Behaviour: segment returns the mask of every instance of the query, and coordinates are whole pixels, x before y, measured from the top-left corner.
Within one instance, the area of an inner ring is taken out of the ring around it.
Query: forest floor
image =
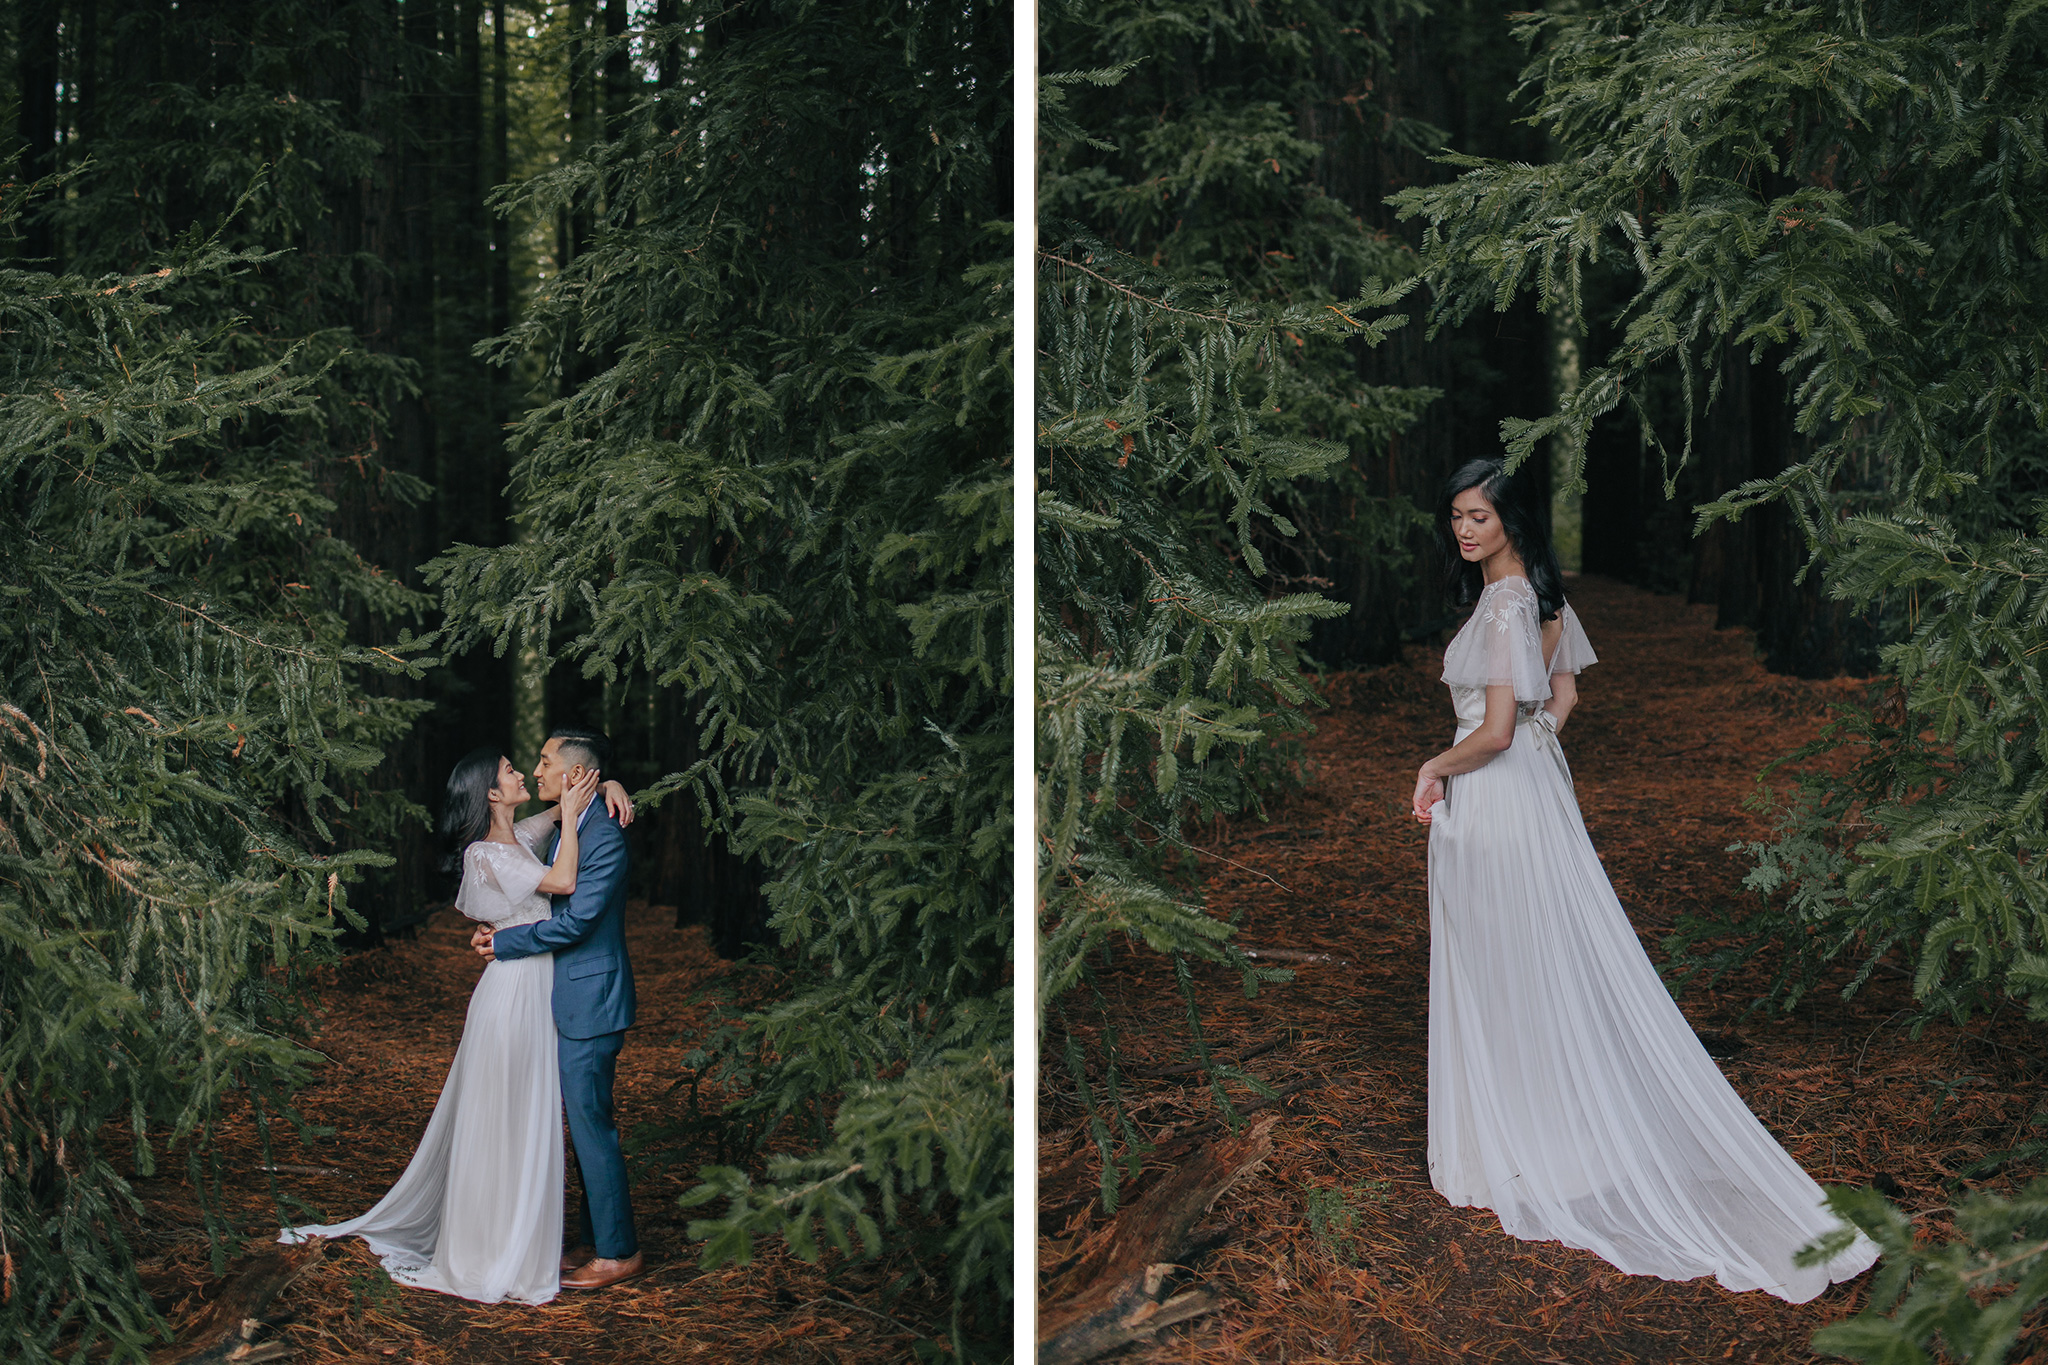
[[[655,1155],[628,1160],[635,1217],[650,1273],[604,1291],[562,1294],[549,1306],[483,1305],[394,1285],[360,1240],[329,1243],[321,1260],[275,1301],[270,1311],[298,1363],[419,1361],[420,1365],[501,1365],[506,1362],[606,1365],[744,1360],[874,1362],[907,1360],[916,1341],[936,1339],[951,1301],[937,1284],[884,1295],[884,1286],[903,1266],[826,1255],[815,1267],[790,1255],[779,1240],[758,1241],[751,1265],[703,1271],[684,1229],[691,1218],[723,1210],[677,1207],[699,1166],[716,1160],[758,1171],[759,1158],[717,1150],[718,1123],[708,1122]],[[266,1164],[286,1195],[305,1201],[294,1222],[339,1221],[365,1211],[401,1173],[424,1129],[462,1031],[469,996],[484,965],[467,944],[470,923],[449,908],[432,917],[413,938],[352,956],[314,976],[315,1046],[330,1059],[298,1099],[304,1117],[334,1135],[303,1144],[291,1130],[276,1134],[266,1160],[250,1119],[234,1119],[223,1134],[223,1212],[249,1255],[273,1242],[278,1224]],[[622,1134],[687,1113],[692,1051],[716,1023],[717,997],[759,992],[763,972],[726,963],[712,951],[702,928],[675,929],[672,908],[630,904],[627,932],[639,998],[639,1019],[620,1058],[615,1099]],[[211,1272],[207,1235],[189,1182],[160,1178],[135,1182],[146,1211],[136,1242],[146,1283],[175,1328],[200,1320],[225,1281]],[[699,1100],[713,1116],[725,1098],[707,1087]]]
[[[1450,1207],[1431,1190],[1425,1166],[1428,932],[1425,886],[1426,831],[1408,812],[1416,766],[1451,740],[1440,648],[1411,647],[1402,665],[1333,677],[1308,747],[1313,766],[1307,788],[1272,804],[1268,818],[1225,821],[1199,832],[1208,905],[1221,917],[1240,916],[1239,945],[1330,959],[1276,962],[1296,975],[1246,1000],[1233,973],[1198,973],[1207,1043],[1286,1094],[1267,1164],[1222,1196],[1212,1215],[1235,1222],[1230,1240],[1192,1268],[1224,1297],[1219,1309],[1120,1355],[1119,1361],[1559,1362],[1810,1362],[1812,1331],[1862,1308],[1867,1275],[1801,1306],[1696,1282],[1622,1276],[1586,1252],[1508,1238],[1488,1211]],[[1768,837],[1770,817],[1743,807],[1765,763],[1818,733],[1827,703],[1861,698],[1858,680],[1811,682],[1766,674],[1746,632],[1715,631],[1713,610],[1588,576],[1568,586],[1599,654],[1563,737],[1592,840],[1653,961],[1677,916],[1739,902],[1747,860],[1728,845]],[[1764,985],[1760,975],[1687,988],[1678,1003],[1698,1031],[1719,1037],[1722,1070],[1775,1136],[1821,1183],[1864,1183],[1889,1174],[1930,1237],[1942,1234],[1958,1167],[2020,1138],[2048,1070],[2048,1036],[2017,1018],[1933,1024],[1909,1038],[1907,982],[1882,971],[1849,1002],[1824,984],[1789,1014],[1744,1011]],[[1136,1198],[1219,1114],[1201,1076],[1155,1074],[1189,1060],[1184,1008],[1167,963],[1142,949],[1121,952],[1100,983],[1126,1068],[1125,1098],[1154,1154],[1123,1199]],[[1041,1073],[1040,1271],[1046,1283],[1106,1221],[1094,1196],[1101,1170],[1069,1077],[1050,1066]],[[1076,1037],[1096,1053],[1103,1017],[1079,995],[1067,1003]],[[2048,1335],[2037,1324],[2009,1359],[2048,1363]],[[1310,1196],[1354,1230],[1317,1233],[1308,1216]]]

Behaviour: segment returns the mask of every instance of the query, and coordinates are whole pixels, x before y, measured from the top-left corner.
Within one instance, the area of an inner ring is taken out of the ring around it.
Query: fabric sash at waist
[[[1568,787],[1572,786],[1572,779],[1554,723],[1547,710],[1539,709],[1531,714],[1518,714],[1514,742],[1518,744],[1531,743],[1549,755]],[[1454,742],[1461,742],[1477,730],[1478,726],[1460,726],[1457,730]]]

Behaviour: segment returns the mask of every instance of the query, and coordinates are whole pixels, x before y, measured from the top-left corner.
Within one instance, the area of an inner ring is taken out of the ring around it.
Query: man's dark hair
[[[563,725],[552,730],[548,738],[561,741],[560,755],[565,766],[581,765],[596,770],[602,774],[609,772],[612,756],[611,742],[602,731]]]

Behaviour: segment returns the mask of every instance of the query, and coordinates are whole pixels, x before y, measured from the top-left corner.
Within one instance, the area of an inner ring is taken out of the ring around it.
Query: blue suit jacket
[[[579,831],[580,846],[576,888],[572,894],[554,896],[550,919],[498,930],[493,939],[494,954],[500,960],[515,960],[545,952],[553,952],[552,1008],[559,1035],[580,1040],[623,1031],[635,1022],[636,995],[624,934],[624,919],[629,863],[626,835],[600,801],[590,810]]]

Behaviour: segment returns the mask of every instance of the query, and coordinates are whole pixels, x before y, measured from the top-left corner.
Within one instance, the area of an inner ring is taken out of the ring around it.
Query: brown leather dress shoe
[[[642,1253],[636,1251],[632,1256],[621,1259],[597,1257],[570,1274],[564,1275],[560,1281],[561,1288],[588,1290],[604,1288],[638,1276],[645,1272],[646,1266]]]
[[[587,1245],[580,1245],[563,1252],[560,1263],[560,1274],[565,1277],[597,1257],[594,1247]]]

